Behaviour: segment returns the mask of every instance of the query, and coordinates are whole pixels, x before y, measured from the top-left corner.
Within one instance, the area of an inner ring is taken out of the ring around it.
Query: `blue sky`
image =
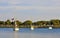
[[[21,21],[29,20],[36,21],[41,20],[45,20],[56,19],[60,19],[60,0],[0,0],[0,20],[12,19],[11,18],[13,17]]]

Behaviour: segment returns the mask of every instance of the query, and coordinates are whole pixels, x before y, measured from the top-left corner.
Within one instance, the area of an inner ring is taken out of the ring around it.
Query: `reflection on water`
[[[14,38],[18,38],[18,34],[15,30],[14,34]]]
[[[41,28],[36,28],[36,29],[32,31],[31,29],[27,28],[19,28],[21,29],[17,32],[12,30],[14,29],[11,28],[0,28],[0,38],[59,38],[60,36],[60,29],[54,29],[50,30],[46,28],[47,29]]]

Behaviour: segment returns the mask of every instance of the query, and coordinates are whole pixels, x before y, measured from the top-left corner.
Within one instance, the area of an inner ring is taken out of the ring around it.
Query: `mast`
[[[13,30],[15,31],[19,31],[19,28],[17,24],[15,19],[13,18],[12,17],[12,22],[14,22],[15,21]]]

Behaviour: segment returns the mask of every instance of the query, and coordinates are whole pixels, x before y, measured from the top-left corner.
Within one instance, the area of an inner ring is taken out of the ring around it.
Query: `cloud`
[[[19,18],[20,16],[24,18],[25,20],[27,16],[29,18],[31,16],[33,16],[34,19],[38,19],[38,17],[44,18],[44,19],[49,18],[53,17],[51,18],[55,17],[60,16],[59,14],[60,10],[60,0],[0,0],[0,16],[3,16],[9,18],[10,17],[15,16]],[[34,14],[35,14],[35,15],[34,16]],[[54,14],[54,15],[53,16],[53,14]],[[8,16],[9,17],[7,17],[7,16]],[[22,19],[22,18],[21,17],[21,19]]]
[[[40,10],[45,11],[43,10],[48,11],[52,11],[52,10],[56,11],[56,10],[60,11],[60,7],[56,6],[55,7],[51,6],[50,7],[46,6],[48,7],[44,6],[4,6],[6,7],[2,6],[4,7],[0,6],[0,10],[9,10],[7,9],[16,10],[30,10],[35,9],[36,10]]]
[[[0,0],[0,4],[1,3],[5,4],[6,2],[6,4],[14,6],[15,5],[20,5],[27,6],[25,5],[30,6],[28,5],[35,6],[60,6],[60,0]]]

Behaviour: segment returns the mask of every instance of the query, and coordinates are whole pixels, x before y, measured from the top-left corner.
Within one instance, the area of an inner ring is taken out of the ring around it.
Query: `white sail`
[[[14,31],[19,31],[18,25],[17,25],[15,21],[15,26]]]
[[[31,30],[34,30],[34,28],[35,27],[31,26]]]

